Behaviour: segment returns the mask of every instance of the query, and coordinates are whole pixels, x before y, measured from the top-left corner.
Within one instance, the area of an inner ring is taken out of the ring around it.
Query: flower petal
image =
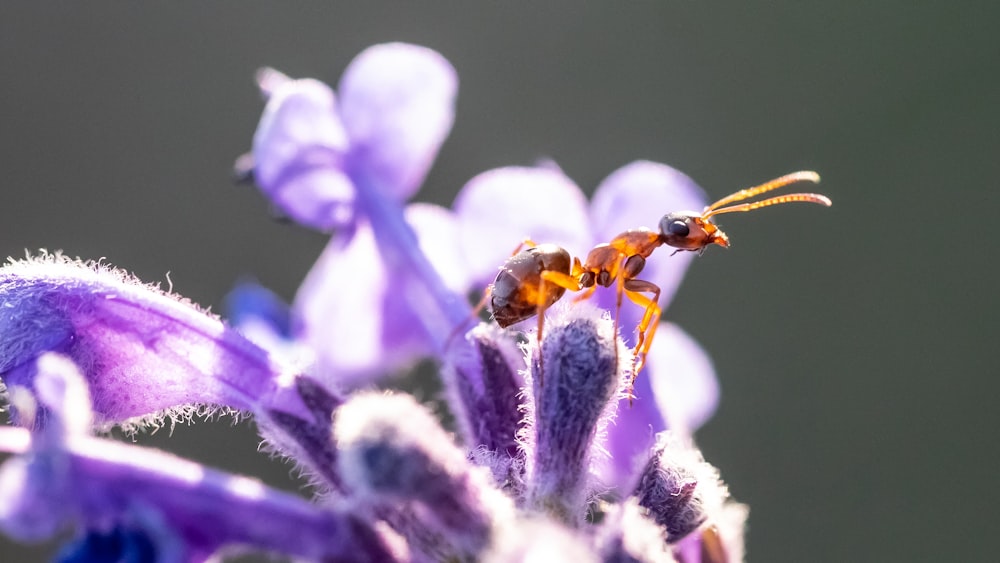
[[[438,53],[428,48],[402,43],[390,43],[370,47],[357,56],[346,69],[340,81],[340,113],[351,142],[352,158],[362,158],[364,171],[374,176],[375,182],[398,200],[406,199],[418,189],[452,126],[458,83],[457,74],[449,62]]]
[[[457,218],[451,210],[437,205],[422,203],[415,203],[407,206],[405,210],[405,219],[416,233],[420,249],[434,267],[447,288],[456,293],[464,294],[469,284],[467,267],[460,251],[460,233]]]
[[[636,468],[637,457],[644,455],[655,442],[654,434],[668,428],[680,435],[692,433],[712,416],[717,405],[719,388],[710,359],[701,347],[679,327],[671,323],[660,323],[643,370],[635,381],[633,393],[636,398],[631,406],[621,405],[616,423],[609,428],[609,447],[613,462],[605,469],[604,477],[609,486],[619,487],[628,485]],[[638,316],[634,306],[622,311],[622,330],[632,326]]]
[[[434,344],[422,327],[420,315],[440,315],[435,311],[415,309],[409,294],[419,291],[416,287],[419,283],[410,272],[398,271],[383,260],[369,222],[360,222],[352,236],[338,235],[333,238],[301,286],[293,307],[297,333],[311,345],[318,355],[321,370],[341,384],[356,385],[375,375],[399,369],[432,351]],[[427,204],[409,205],[405,213],[407,221],[417,233],[419,245],[447,285],[459,290],[466,287],[463,269],[457,261],[458,257],[454,219],[447,209]]]
[[[492,281],[500,267],[521,241],[528,237],[539,243],[551,243],[565,247],[572,255],[579,256],[590,248],[592,243],[588,221],[586,198],[577,186],[559,170],[552,167],[506,167],[483,172],[470,180],[462,189],[456,199],[454,209],[459,218],[460,236],[464,256],[473,281],[484,285]]]
[[[719,397],[719,386],[711,359],[700,345],[682,329],[673,323],[661,323],[648,356],[650,367],[644,377],[651,382],[653,395],[670,428],[679,433],[691,433],[703,425],[715,412]]]
[[[107,440],[79,436],[66,444],[66,450],[35,450],[32,455],[10,459],[0,469],[0,526],[12,536],[24,539],[43,539],[56,533],[66,521],[77,520],[86,528],[118,523],[129,525],[155,525],[149,536],[163,536],[163,527],[184,538],[187,549],[207,555],[226,544],[242,544],[311,559],[337,559],[365,554],[375,560],[395,560],[394,549],[379,532],[350,512],[325,510],[291,494],[273,490],[252,479],[221,473],[164,453]],[[40,507],[44,505],[46,522],[39,521]]]
[[[86,378],[99,422],[118,422],[179,406],[204,403],[243,409],[254,409],[277,389],[283,368],[272,362],[265,352],[212,316],[181,299],[144,284],[123,273],[104,266],[48,255],[9,264],[0,269],[0,374],[8,386],[19,385],[32,388],[36,370],[35,359],[44,352],[55,351],[68,355],[79,367]]]
[[[700,210],[706,205],[707,199],[703,191],[686,175],[667,165],[646,161],[636,161],[617,170],[607,177],[596,190],[590,207],[590,217],[598,242],[607,242],[626,230],[642,227],[658,230],[659,219],[666,213],[685,210]],[[664,248],[648,260],[640,278],[658,285],[662,290],[660,304],[665,308],[676,291],[694,254],[689,252],[682,252],[671,256],[672,249]]]
[[[394,323],[385,318],[387,301],[396,296],[392,293],[391,276],[379,254],[374,236],[368,223],[360,222],[352,236],[339,234],[333,237],[301,285],[293,304],[293,331],[316,351],[322,380],[330,378],[338,384],[350,386],[361,383],[380,372],[399,369],[411,361],[419,353],[427,350],[426,338],[417,331],[402,331],[391,335],[384,330]],[[402,314],[391,320],[407,322]]]
[[[328,230],[346,224],[353,216],[354,186],[340,169],[343,155],[347,149],[347,135],[337,115],[334,93],[329,87],[314,79],[280,82],[275,88],[262,116],[253,140],[254,179],[263,193],[282,211],[301,224],[322,230]]]

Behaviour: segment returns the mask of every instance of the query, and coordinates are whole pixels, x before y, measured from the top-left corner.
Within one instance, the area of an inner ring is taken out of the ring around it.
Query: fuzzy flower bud
[[[533,504],[565,522],[577,525],[587,499],[589,475],[596,438],[601,435],[616,411],[618,399],[629,370],[623,368],[631,357],[613,333],[612,322],[588,304],[582,303],[568,309],[557,310],[545,324],[541,355],[533,354],[531,378],[533,402],[528,408],[529,420],[533,413],[533,423],[524,435],[526,445],[534,450],[529,459],[529,496]]]
[[[468,464],[466,457],[428,411],[408,395],[386,395],[371,393],[354,396],[335,412],[333,433],[339,450],[339,467],[345,485],[360,500],[381,508],[402,505],[411,507],[421,521],[430,522],[458,554],[475,557],[488,545],[496,528],[512,516],[512,507],[508,499],[490,485],[487,474]]]
[[[727,487],[720,481],[718,471],[704,460],[699,450],[666,432],[660,434],[652,455],[643,469],[634,493],[640,505],[649,511],[651,517],[667,531],[667,541],[676,542],[692,532],[708,520],[711,516],[720,512],[724,502],[729,496]]]
[[[480,323],[465,335],[467,347],[451,347],[449,361],[445,367],[444,374],[453,384],[449,386],[452,393],[451,408],[464,411],[455,415],[459,422],[476,422],[476,427],[463,429],[463,434],[472,437],[477,445],[472,455],[476,463],[491,468],[496,483],[501,483],[505,489],[520,489],[523,481],[523,454],[518,442],[518,436],[523,427],[523,416],[520,408],[525,360],[512,334],[492,324]],[[470,366],[481,372],[482,389],[474,388],[459,370]],[[455,356],[461,354],[472,356],[466,361],[456,361]]]

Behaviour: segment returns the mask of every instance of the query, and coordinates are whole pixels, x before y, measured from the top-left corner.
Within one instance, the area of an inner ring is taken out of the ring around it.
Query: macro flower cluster
[[[742,560],[746,507],[731,500],[720,476],[695,447],[692,434],[713,412],[719,394],[711,362],[699,346],[676,325],[662,322],[631,396],[628,392],[640,308],[623,304],[615,333],[615,294],[602,288],[588,301],[561,300],[547,312],[540,348],[534,318],[507,330],[478,320],[466,296],[487,287],[518,242],[526,238],[564,246],[574,257],[630,228],[654,224],[664,212],[704,207],[705,195],[688,177],[664,164],[635,161],[608,175],[591,200],[553,163],[489,170],[468,181],[451,208],[407,201],[417,193],[452,126],[458,83],[455,71],[440,54],[422,47],[396,43],[373,46],[353,59],[335,90],[313,79],[294,80],[271,68],[260,71],[257,81],[267,102],[250,150],[236,165],[282,213],[303,226],[331,233],[330,241],[289,306],[256,284],[241,284],[227,297],[228,321],[107,265],[43,253],[0,267],[0,373],[13,426],[0,427],[0,451],[13,454],[0,468],[0,531],[21,542],[44,541],[74,533],[58,560],[192,562],[244,551],[260,551],[304,561],[629,561],[730,562]],[[220,412],[253,417],[269,449],[294,463],[316,486],[311,499],[270,489],[254,479],[222,473],[169,454],[100,437],[110,427],[133,429]],[[449,430],[408,393],[374,390],[377,382],[428,358],[435,359],[456,426]],[[691,252],[650,259],[642,276],[661,287],[664,308],[680,282]]]

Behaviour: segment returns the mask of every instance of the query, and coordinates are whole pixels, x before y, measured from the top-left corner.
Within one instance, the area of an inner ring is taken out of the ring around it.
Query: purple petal
[[[297,332],[317,353],[321,369],[342,384],[356,385],[374,376],[403,368],[422,356],[430,355],[434,344],[422,327],[422,316],[441,316],[437,311],[421,310],[433,305],[411,297],[418,283],[412,273],[391,267],[380,257],[380,249],[368,222],[360,222],[352,236],[339,234],[332,239],[301,286],[293,308]],[[447,285],[458,291],[466,287],[464,270],[458,260],[454,218],[447,209],[427,204],[409,205],[405,212],[407,221],[416,231],[421,249]]]
[[[483,285],[493,280],[499,268],[524,238],[530,238],[539,243],[550,243],[562,246],[575,256],[587,251],[592,244],[585,196],[571,180],[555,168],[506,167],[492,170],[479,174],[466,184],[457,197],[454,206],[459,221],[463,253],[473,280]]]
[[[601,466],[601,478],[605,485],[613,489],[621,489],[629,487],[634,480],[634,474],[638,465],[644,461],[655,442],[655,433],[665,429],[665,423],[652,394],[649,377],[652,362],[647,362],[647,366],[635,381],[633,392],[635,398],[630,406],[627,400],[622,400],[619,405],[617,418],[608,428],[607,448],[610,454],[611,462]]]
[[[590,216],[598,242],[607,242],[626,230],[641,227],[657,230],[660,218],[666,213],[685,210],[701,210],[706,204],[707,199],[703,191],[686,175],[667,165],[646,161],[637,161],[616,170],[601,183],[594,195],[590,210]],[[648,259],[640,278],[652,282],[662,289],[660,304],[665,308],[676,291],[694,254],[689,252],[682,252],[672,256],[673,249],[664,246]]]
[[[651,382],[653,395],[670,428],[676,432],[691,433],[703,425],[716,412],[719,396],[719,386],[711,359],[700,345],[677,325],[670,323],[661,323],[648,357],[650,366],[642,376]]]
[[[299,288],[293,306],[293,331],[315,350],[323,379],[349,386],[363,383],[373,376],[404,367],[430,350],[428,339],[420,330],[401,330],[401,325],[409,329],[418,325],[394,289],[392,276],[379,254],[379,250],[369,224],[361,221],[352,236],[338,234],[333,237]]]
[[[451,210],[440,206],[423,203],[415,203],[407,206],[405,210],[405,219],[416,233],[420,249],[426,256],[448,289],[463,295],[469,284],[466,262],[460,251],[460,234],[458,219]]]
[[[79,366],[88,383],[99,422],[118,422],[183,405],[205,403],[252,410],[273,397],[284,368],[272,362],[266,353],[215,318],[183,300],[105,266],[77,262],[57,256],[46,256],[8,264],[0,270],[0,374],[6,384],[32,388],[36,358],[47,350],[66,354]]]
[[[636,468],[636,458],[645,454],[654,443],[654,434],[668,428],[680,433],[692,433],[712,416],[718,401],[719,387],[711,361],[703,349],[680,328],[670,323],[660,323],[643,370],[636,379],[633,391],[635,398],[632,405],[622,404],[614,425],[609,428],[609,447],[613,462],[605,469],[604,478],[610,486],[619,487],[627,484]],[[641,311],[632,305],[627,310],[623,304],[621,331],[633,327]]]
[[[370,526],[351,514],[324,510],[292,495],[272,490],[255,480],[224,474],[167,454],[107,440],[80,437],[68,442],[64,451],[35,450],[34,455],[10,459],[0,470],[0,524],[6,532],[23,539],[40,539],[60,529],[62,523],[78,519],[83,527],[104,526],[114,522],[136,524],[136,517],[148,524],[150,515],[185,540],[188,549],[206,556],[225,544],[241,544],[307,558],[348,558],[363,554],[374,560],[396,560],[392,550]],[[42,505],[50,526],[45,527],[35,520]],[[54,490],[62,493],[53,498]]]
[[[403,43],[391,43],[371,47],[359,54],[346,69],[340,81],[340,114],[350,138],[352,158],[361,157],[363,169],[378,180],[374,182],[398,200],[406,199],[418,189],[452,126],[458,83],[456,72],[446,59],[431,49]]]
[[[262,192],[282,211],[301,224],[322,230],[328,230],[346,224],[353,216],[354,185],[341,170],[342,159],[348,144],[347,135],[337,115],[334,93],[329,87],[315,80],[304,79],[277,83],[253,138],[254,177]]]

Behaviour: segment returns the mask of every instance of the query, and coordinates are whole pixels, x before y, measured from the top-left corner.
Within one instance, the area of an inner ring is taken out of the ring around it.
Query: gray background
[[[487,168],[553,158],[588,190],[614,169],[638,157],[666,162],[688,172],[713,196],[799,168],[819,169],[833,209],[790,208],[722,218],[734,243],[731,250],[713,249],[695,263],[667,314],[707,346],[724,388],[719,413],[698,435],[706,455],[721,471],[737,498],[751,505],[749,556],[753,561],[983,561],[995,554],[998,371],[986,352],[997,336],[995,279],[998,154],[998,4],[967,1],[945,10],[929,2],[674,2],[576,3],[435,4],[213,3],[65,3],[58,8],[4,2],[0,15],[0,255],[17,255],[42,247],[115,263],[150,281],[172,279],[175,291],[215,307],[237,277],[249,273],[289,298],[323,246],[325,237],[270,220],[267,205],[253,189],[229,184],[230,164],[248,145],[262,106],[251,79],[260,64],[335,82],[350,59],[368,44],[400,39],[437,48],[457,67],[462,82],[456,126],[418,199],[449,203],[466,180]],[[228,470],[261,476],[277,486],[292,487],[287,468],[256,453],[253,431],[223,421],[139,439]],[[24,549],[0,545],[0,561],[35,561],[52,548]]]

